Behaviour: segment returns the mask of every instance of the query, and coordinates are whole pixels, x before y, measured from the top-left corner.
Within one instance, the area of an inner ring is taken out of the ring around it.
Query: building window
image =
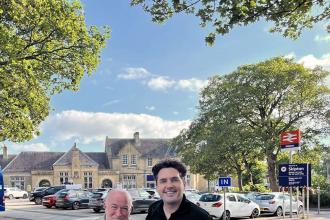
[[[136,166],[137,162],[137,156],[135,155],[131,155],[131,164],[132,166]]]
[[[146,177],[146,187],[149,188],[155,188],[156,185],[155,182],[154,176],[151,174],[147,174]]]
[[[60,184],[65,184],[69,183],[69,177],[68,172],[60,172]]]
[[[152,158],[148,157],[147,160],[147,165],[148,167],[152,167]]]
[[[74,171],[74,178],[79,178],[79,172],[78,171]]]
[[[128,189],[132,188],[136,188],[136,176],[134,175],[123,175],[123,188]]]
[[[10,182],[12,187],[16,187],[23,190],[25,189],[25,177],[13,176],[10,177]]]
[[[122,155],[122,164],[123,166],[127,166],[128,164],[128,155],[126,154],[124,155]]]
[[[93,182],[92,184],[93,180],[93,173],[91,172],[84,172],[84,187],[85,189],[89,189],[93,188]]]

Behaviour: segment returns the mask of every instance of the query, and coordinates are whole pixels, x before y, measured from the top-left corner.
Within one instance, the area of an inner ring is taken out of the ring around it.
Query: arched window
[[[102,186],[100,187],[105,188],[112,188],[112,181],[109,179],[104,179],[102,182]]]
[[[42,179],[39,183],[39,187],[47,187],[51,186],[50,181],[45,179],[43,181]]]

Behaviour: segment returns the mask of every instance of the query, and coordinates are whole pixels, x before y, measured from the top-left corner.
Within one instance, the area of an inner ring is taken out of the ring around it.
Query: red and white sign
[[[280,136],[280,141],[281,149],[284,150],[288,149],[289,150],[300,149],[301,134],[300,130],[294,130],[296,131],[282,132]]]

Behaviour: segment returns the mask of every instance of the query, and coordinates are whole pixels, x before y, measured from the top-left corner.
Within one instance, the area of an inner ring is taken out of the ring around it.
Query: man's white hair
[[[126,197],[128,202],[127,206],[128,204],[130,210],[133,205],[132,200],[132,199],[131,195],[128,193],[129,192],[123,189],[112,189],[114,190],[110,190],[107,195],[106,198],[106,203],[110,203],[109,202],[113,194],[118,193],[124,194]]]

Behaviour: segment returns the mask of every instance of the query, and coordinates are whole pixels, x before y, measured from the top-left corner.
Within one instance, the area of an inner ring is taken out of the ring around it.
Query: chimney
[[[6,145],[4,145],[3,148],[3,159],[7,160],[8,158],[8,149]]]
[[[135,132],[134,135],[134,142],[136,146],[139,146],[141,144],[139,136],[139,132]]]

